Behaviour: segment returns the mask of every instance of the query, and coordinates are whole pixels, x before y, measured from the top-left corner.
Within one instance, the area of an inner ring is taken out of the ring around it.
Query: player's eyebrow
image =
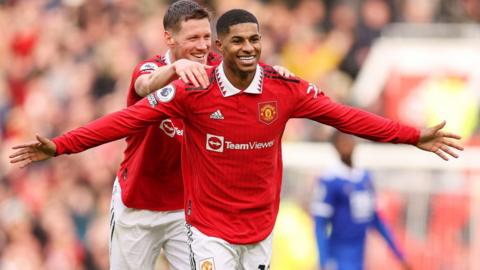
[[[230,38],[231,40],[236,39],[241,39],[241,40],[254,38],[255,37],[260,37],[260,34],[256,33],[255,34],[249,35],[234,35]]]
[[[234,35],[229,39],[245,39],[245,37],[240,35]]]

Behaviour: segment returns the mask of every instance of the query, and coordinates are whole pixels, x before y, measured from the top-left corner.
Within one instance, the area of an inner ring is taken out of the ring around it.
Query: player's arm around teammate
[[[208,84],[208,78],[206,74],[205,69],[211,66],[185,59],[180,59],[171,64],[160,67],[150,74],[144,74],[138,77],[135,82],[135,92],[141,97],[145,97],[153,91],[155,91],[163,87],[175,79],[179,78],[186,83],[190,82],[196,87],[200,86],[205,88]]]

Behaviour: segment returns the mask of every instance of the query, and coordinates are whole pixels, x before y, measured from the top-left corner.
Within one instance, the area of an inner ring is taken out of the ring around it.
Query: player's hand
[[[37,135],[36,136],[37,141],[25,144],[13,146],[11,149],[18,150],[9,156],[10,160],[10,163],[20,163],[20,167],[23,168],[34,162],[46,160],[54,156],[56,151],[56,146],[52,141],[47,138]]]
[[[275,65],[274,67],[273,65],[273,69],[277,72],[282,76],[287,78],[295,76],[293,73],[286,68],[282,66]]]
[[[445,127],[446,122],[444,121],[439,124],[422,130],[420,136],[419,140],[416,146],[421,149],[426,151],[433,152],[441,158],[445,160],[449,160],[449,156],[456,158],[458,158],[458,154],[452,151],[452,149],[456,149],[462,151],[463,147],[455,141],[461,139],[461,136],[453,133],[443,131],[442,129]]]
[[[181,59],[174,62],[173,65],[175,72],[183,82],[188,83],[192,83],[196,87],[200,86],[204,88],[208,87],[209,83],[209,80],[206,72],[206,68],[210,68],[211,66],[192,61],[184,59]]]

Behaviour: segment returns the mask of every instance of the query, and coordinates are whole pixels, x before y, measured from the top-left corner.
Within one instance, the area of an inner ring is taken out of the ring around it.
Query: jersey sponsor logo
[[[213,258],[206,258],[208,259],[201,260],[200,263],[200,269],[203,270],[215,270],[215,267]]]
[[[318,87],[315,85],[311,83],[309,83],[309,85],[307,89],[307,94],[310,94],[308,93],[313,92],[314,94],[314,96],[312,96],[316,99],[317,98],[320,91]]]
[[[230,141],[226,141],[224,146],[228,149],[237,150],[258,150],[273,147],[274,143],[274,139],[270,141],[264,142],[256,142],[256,141],[245,143],[234,143]]]
[[[155,96],[158,101],[161,102],[165,103],[171,101],[175,95],[175,87],[172,85],[168,85],[160,89],[155,92]]]
[[[149,94],[147,97],[147,99],[149,103],[151,106],[152,107],[156,107],[156,106],[158,103],[154,95],[153,94]]]
[[[275,139],[268,141],[264,142],[252,141],[244,143],[238,143],[226,140],[223,136],[214,135],[207,133],[206,145],[206,149],[210,151],[219,152],[224,152],[224,150],[258,150],[265,149],[273,147],[275,143]]]
[[[140,68],[140,71],[144,72],[145,71],[153,71],[159,67],[154,63],[152,62],[146,62],[148,63],[144,63]]]
[[[259,118],[260,122],[270,125],[272,123],[278,118],[278,114],[277,103],[276,101],[272,101],[268,102],[263,102],[258,104],[259,112]]]
[[[373,216],[374,212],[374,198],[373,194],[368,191],[362,190],[353,191],[349,194],[351,214],[354,222],[361,223],[366,222],[371,220]]]
[[[206,149],[215,152],[223,152],[224,148],[224,137],[210,134],[207,133],[206,145]]]
[[[176,127],[170,119],[165,119],[167,120],[163,120],[159,126],[160,129],[168,136],[172,138],[176,135],[179,136],[183,136],[183,130]]]

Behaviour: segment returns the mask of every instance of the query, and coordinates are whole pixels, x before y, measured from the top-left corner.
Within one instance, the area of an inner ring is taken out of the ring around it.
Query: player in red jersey
[[[124,152],[124,157],[115,180],[112,194],[110,248],[110,269],[153,269],[159,250],[163,250],[171,269],[182,270],[188,268],[189,261],[184,230],[183,195],[183,185],[180,164],[180,152],[183,135],[183,123],[177,119],[166,119],[159,124],[152,125],[126,138],[127,146]],[[180,1],[171,5],[166,12],[163,20],[165,40],[169,49],[163,56],[157,56],[140,62],[133,71],[127,99],[127,106],[131,106],[154,90],[161,88],[178,76],[185,81],[191,81],[196,85],[208,85],[205,70],[205,64],[211,65],[217,63],[221,57],[210,53],[211,41],[210,17],[208,11],[193,1]]]
[[[183,137],[183,123],[177,119],[166,119],[159,124],[152,125],[126,138],[127,144],[122,162],[113,186],[110,226],[110,269],[153,269],[159,250],[163,250],[171,269],[182,270],[188,268],[189,261],[184,230],[183,195],[183,186],[180,162],[181,141]],[[127,99],[127,106],[131,106],[151,92],[164,86],[178,76],[185,81],[190,81],[199,86],[208,84],[205,71],[205,64],[216,64],[220,57],[210,53],[211,41],[210,15],[208,11],[193,1],[180,1],[171,5],[166,12],[163,20],[165,41],[169,49],[163,56],[157,56],[140,62],[133,71]]]
[[[420,130],[350,107],[333,102],[312,84],[297,78],[286,78],[280,75],[269,66],[257,64],[261,51],[261,39],[256,18],[246,10],[232,10],[221,16],[217,23],[217,32],[220,39],[215,42],[224,57],[223,62],[208,71],[209,87],[203,88],[176,81],[126,109],[106,116],[51,141],[43,137],[40,142],[16,146],[17,152],[11,155],[12,161],[27,164],[55,154],[75,153],[132,134],[138,130],[169,117],[177,117],[185,120],[185,136],[182,147],[182,167],[185,190],[185,207],[192,265],[192,269],[268,269],[271,255],[271,234],[279,207],[282,170],[281,140],[287,120],[291,118],[308,118],[318,122],[330,125],[342,131],[375,141],[412,144],[423,150],[433,152],[445,159],[458,156],[451,148],[463,150],[454,140],[459,139],[458,135],[442,131],[444,123],[426,129]]]
[[[127,146],[124,152],[124,157],[115,180],[112,194],[110,248],[110,269],[152,269],[159,250],[163,248],[171,269],[186,269],[189,264],[188,252],[184,230],[183,195],[183,187],[180,162],[180,148],[183,135],[183,123],[178,119],[167,119],[158,124],[152,125],[139,132],[127,137]],[[179,78],[194,85],[206,87],[209,82],[204,68],[220,62],[222,57],[211,52],[211,34],[210,19],[208,11],[195,2],[182,0],[172,4],[168,9],[163,20],[165,40],[169,48],[166,53],[140,62],[133,71],[127,98],[127,106],[131,106],[154,90],[161,88],[174,79]],[[277,67],[276,68],[287,74],[287,70]],[[138,250],[142,250],[142,256],[138,256]]]

